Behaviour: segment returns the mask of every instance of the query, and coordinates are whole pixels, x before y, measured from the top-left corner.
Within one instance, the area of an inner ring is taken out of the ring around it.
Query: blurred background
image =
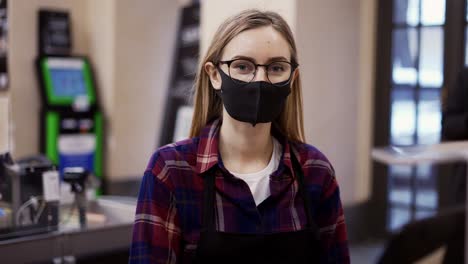
[[[453,86],[461,69],[468,63],[466,38],[468,16],[466,0],[340,0],[205,0],[201,1],[149,0],[3,0],[0,8],[0,153],[9,153],[12,161],[22,161],[24,167],[43,162],[37,156],[42,153],[60,173],[58,177],[63,181],[65,164],[75,167],[84,167],[95,179],[96,184],[86,185],[93,192],[86,197],[100,202],[88,208],[88,226],[96,225],[93,231],[75,231],[80,224],[78,212],[75,219],[74,236],[60,237],[61,227],[52,228],[56,235],[38,238],[36,232],[26,244],[11,243],[25,237],[17,234],[0,240],[0,250],[9,250],[13,263],[62,261],[66,263],[126,263],[127,245],[131,239],[132,198],[136,197],[142,175],[150,156],[156,148],[187,136],[191,115],[190,94],[200,54],[204,53],[217,27],[225,18],[247,8],[277,11],[288,21],[296,38],[303,89],[306,138],[308,143],[316,146],[329,158],[335,168],[344,206],[353,263],[376,263],[392,239],[407,224],[435,216],[458,205],[460,201],[454,198],[454,190],[464,186],[453,179],[456,165],[385,165],[372,161],[371,152],[374,147],[426,145],[439,144],[442,140],[442,98],[448,87]],[[80,172],[70,171],[69,197],[46,200],[79,205],[80,189],[74,178]],[[3,176],[4,201],[14,203],[13,177]],[[435,249],[419,263],[441,263],[445,250],[443,246]],[[122,218],[104,233],[100,229],[113,217]],[[21,262],[18,254],[27,249],[34,251]],[[115,216],[115,210],[129,214]],[[43,182],[40,192],[49,187]],[[19,202],[29,201],[28,195]],[[0,217],[8,215],[6,208]],[[40,202],[32,199],[32,206]]]

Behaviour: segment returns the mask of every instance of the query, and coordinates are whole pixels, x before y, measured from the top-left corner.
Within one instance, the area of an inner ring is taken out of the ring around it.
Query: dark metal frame
[[[374,87],[374,98],[373,147],[381,147],[389,145],[390,141],[390,109],[391,75],[392,67],[391,63],[392,47],[392,18],[393,8],[392,1],[378,1],[377,12],[377,42],[375,60],[377,67]],[[369,231],[376,236],[383,236],[387,235],[386,227],[387,219],[386,219],[388,204],[387,205],[388,187],[388,174],[386,166],[373,161],[373,173],[372,190],[370,204],[371,210],[368,210],[369,214],[369,219],[373,219],[375,223],[385,223],[382,225],[368,225],[374,229]]]
[[[466,38],[465,28],[468,26],[466,20],[466,0],[447,0],[446,5],[446,21],[444,47],[444,90],[455,83],[458,74],[464,65]],[[453,196],[450,190],[453,186],[450,176],[453,172],[452,165],[448,164],[438,166],[440,171],[438,179],[439,208],[444,208],[452,205],[453,201],[450,197]]]

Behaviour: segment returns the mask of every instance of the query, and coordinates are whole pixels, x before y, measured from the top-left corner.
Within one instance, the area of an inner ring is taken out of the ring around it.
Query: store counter
[[[88,202],[87,215],[87,226],[83,228],[80,227],[76,208],[72,210],[69,205],[60,207],[60,223],[57,231],[36,235],[22,237],[0,241],[0,257],[3,263],[29,263],[33,262],[64,263],[73,263],[78,258],[95,255],[100,255],[121,250],[127,250],[130,246],[136,203],[136,198],[132,197],[108,196],[102,196],[96,200]]]

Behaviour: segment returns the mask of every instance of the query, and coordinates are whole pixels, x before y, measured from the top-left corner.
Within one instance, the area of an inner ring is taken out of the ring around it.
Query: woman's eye
[[[280,66],[275,66],[271,68],[273,69],[272,70],[275,72],[284,71],[284,68]]]
[[[236,63],[231,66],[237,71],[240,72],[251,72],[255,69],[254,68],[251,64],[247,63]]]
[[[288,63],[282,62],[276,62],[269,65],[268,70],[270,73],[277,74],[283,74],[288,72],[289,70],[290,72],[290,67]]]
[[[247,66],[245,65],[237,65],[237,68],[241,70],[246,70],[247,68]]]
[[[270,66],[269,68],[269,72],[274,73],[281,73],[285,72],[285,67],[276,65],[277,66]]]

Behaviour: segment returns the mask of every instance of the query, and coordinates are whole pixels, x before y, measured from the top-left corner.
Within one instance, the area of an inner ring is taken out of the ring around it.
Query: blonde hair
[[[293,37],[292,32],[287,23],[279,14],[269,11],[262,11],[251,9],[242,12],[229,18],[221,24],[216,32],[204,58],[200,62],[199,69],[196,78],[194,88],[194,110],[190,133],[190,137],[198,136],[202,128],[213,119],[222,117],[222,101],[215,93],[215,91],[211,84],[208,74],[204,71],[204,66],[207,62],[211,62],[216,65],[220,61],[224,47],[236,36],[240,33],[247,30],[267,26],[271,26],[281,34],[286,39],[290,46],[291,60],[294,64],[298,62],[296,45]],[[284,109],[277,119],[272,122],[275,128],[290,140],[297,142],[305,142],[304,135],[301,82],[298,74],[291,84],[291,92],[286,101]]]

